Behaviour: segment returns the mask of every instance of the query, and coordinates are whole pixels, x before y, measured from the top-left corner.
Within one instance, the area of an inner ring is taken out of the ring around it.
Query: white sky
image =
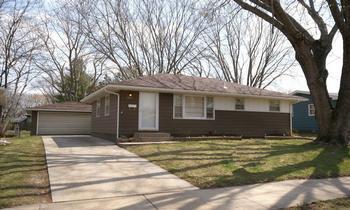
[[[342,64],[342,39],[339,35],[335,37],[333,44],[333,48],[327,59],[327,67],[329,74],[327,84],[329,92],[333,93],[337,93],[339,88],[341,72]],[[308,89],[306,81],[298,62],[297,65],[292,69],[290,73],[294,75],[293,77],[286,76],[280,79],[274,84],[270,87],[268,89],[284,92],[291,92],[295,90],[303,90],[308,91]]]
[[[338,92],[340,80],[342,64],[342,40],[340,35],[335,37],[333,44],[333,48],[328,58],[327,63],[327,67],[329,74],[327,84],[329,92],[334,93]],[[274,83],[266,89],[268,89],[283,92],[287,92],[287,93],[291,92],[295,90],[303,90],[308,91],[307,84],[302,71],[297,61],[295,67],[288,73],[294,76],[285,76],[279,79]],[[32,88],[27,92],[34,93],[41,93],[37,88]],[[44,0],[46,6],[50,7],[50,3],[54,2],[54,0]]]

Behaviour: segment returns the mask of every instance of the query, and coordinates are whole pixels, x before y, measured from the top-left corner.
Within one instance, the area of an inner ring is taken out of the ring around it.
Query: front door
[[[159,95],[158,93],[154,93],[140,92],[139,97],[139,130],[158,130],[158,121]]]

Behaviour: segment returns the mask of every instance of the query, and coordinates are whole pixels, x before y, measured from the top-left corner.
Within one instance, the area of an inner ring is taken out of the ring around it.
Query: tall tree
[[[34,78],[35,74],[32,64],[37,55],[37,50],[41,47],[35,30],[37,27],[35,17],[34,17],[36,6],[38,6],[38,2],[29,0],[7,0],[9,1],[0,0],[0,87],[3,87],[6,91],[6,97],[8,98],[6,106],[0,106],[0,136],[5,132],[10,117],[14,116],[19,103],[19,99],[26,89],[30,81]]]
[[[218,77],[226,81],[238,83],[254,87],[265,88],[281,77],[287,75],[287,72],[294,63],[293,52],[291,47],[285,44],[286,40],[281,32],[275,30],[262,20],[244,11],[237,12],[234,16],[229,15],[232,11],[231,7],[225,7],[217,11],[214,19],[211,25],[206,31],[204,35],[206,41],[208,45],[207,55],[213,66]],[[250,24],[247,24],[248,20]]]
[[[80,1],[58,1],[50,6],[54,8],[52,13],[48,13],[44,20],[44,25],[41,36],[44,44],[44,48],[41,54],[41,59],[36,63],[38,68],[43,72],[41,86],[46,94],[51,96],[53,101],[78,101],[87,95],[93,92],[99,79],[103,72],[103,69],[99,67],[104,63],[104,58],[98,58],[91,54],[89,43],[83,31],[82,24],[83,19],[79,11]]]
[[[309,0],[281,1],[279,0],[233,0],[245,10],[249,11],[265,20],[283,33],[287,38],[293,47],[296,55],[296,59],[300,64],[308,84],[314,104],[316,108],[316,117],[320,130],[317,141],[325,143],[338,144],[348,144],[350,139],[350,48],[350,1],[334,0],[319,1]],[[332,42],[338,30],[343,38],[343,63],[338,100],[335,107],[332,105],[327,88],[326,82],[329,73],[326,67],[326,60],[332,48]]]
[[[110,62],[114,64],[119,72],[120,79],[128,79],[137,77],[145,74],[148,75],[158,73],[168,73],[177,74],[187,69],[201,54],[201,48],[197,42],[204,28],[204,20],[200,17],[199,13],[197,1],[192,1],[182,0],[176,1],[154,0],[99,0],[97,1],[91,1],[92,5],[86,5],[90,13],[84,12],[85,16],[85,28],[92,44],[97,52],[105,56]]]

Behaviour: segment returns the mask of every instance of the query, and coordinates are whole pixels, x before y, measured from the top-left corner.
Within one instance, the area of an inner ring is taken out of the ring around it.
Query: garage
[[[75,135],[90,134],[91,130],[91,106],[89,105],[77,102],[64,102],[66,103],[49,104],[47,105],[39,106],[28,109],[32,115],[32,122],[31,135]]]

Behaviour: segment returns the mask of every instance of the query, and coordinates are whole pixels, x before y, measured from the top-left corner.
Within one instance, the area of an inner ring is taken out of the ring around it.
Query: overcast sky
[[[340,79],[342,64],[342,39],[340,35],[335,37],[333,44],[333,49],[328,57],[327,62],[327,68],[329,72],[327,83],[328,88],[329,92],[333,93],[337,93],[339,88]],[[274,83],[266,89],[289,93],[296,90],[301,90],[308,91],[308,87],[302,71],[298,63],[296,62],[294,67],[290,70],[289,74],[292,76],[285,76],[279,79]],[[36,93],[41,93],[38,89],[32,86],[29,92]],[[50,0],[45,0],[45,6],[50,8],[50,4],[54,1]]]
[[[329,72],[327,83],[328,89],[330,93],[337,93],[339,88],[342,64],[342,38],[338,34],[335,38],[333,44],[333,48],[327,60],[327,68]],[[302,71],[298,63],[296,63],[296,67],[293,68],[290,73],[293,74],[293,77],[284,77],[280,79],[274,84],[268,89],[270,89],[285,92],[291,92],[295,90],[303,90],[308,91],[308,89],[306,81]]]

